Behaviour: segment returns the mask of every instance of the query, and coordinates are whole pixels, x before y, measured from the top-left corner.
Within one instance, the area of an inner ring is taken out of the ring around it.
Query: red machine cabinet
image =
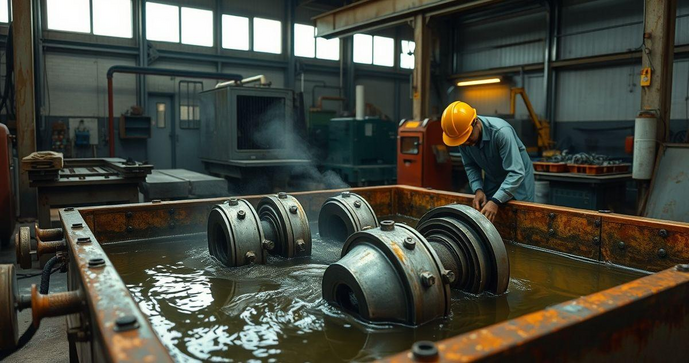
[[[398,147],[397,176],[398,184],[432,188],[440,190],[452,190],[452,162],[447,147],[442,140],[442,131],[440,121],[426,119],[422,121],[408,120],[401,120],[398,131]]]

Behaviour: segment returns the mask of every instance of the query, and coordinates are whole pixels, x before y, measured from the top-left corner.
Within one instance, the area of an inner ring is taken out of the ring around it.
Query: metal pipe
[[[174,76],[193,78],[215,79],[241,81],[242,75],[213,72],[208,72],[185,70],[158,68],[130,66],[116,65],[108,69],[107,73],[108,87],[108,115],[109,119],[108,123],[109,131],[109,145],[110,157],[115,157],[114,134],[113,88],[112,81],[114,73],[123,73],[145,75]]]
[[[49,294],[41,294],[34,283],[31,290],[32,312],[33,326],[38,327],[42,318],[59,316],[71,314],[81,311],[84,300],[80,290]]]
[[[64,233],[62,229],[63,228],[42,229],[38,227],[38,223],[35,223],[34,227],[35,229],[35,233],[36,237],[43,241],[52,241],[59,240],[64,238]]]

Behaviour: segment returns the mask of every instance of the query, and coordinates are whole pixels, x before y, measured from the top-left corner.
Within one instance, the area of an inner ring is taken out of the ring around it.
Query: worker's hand
[[[476,191],[475,196],[473,200],[472,205],[476,210],[481,211],[485,204],[487,199],[485,193],[480,189]]]
[[[481,210],[481,213],[485,216],[492,222],[494,221],[495,217],[497,214],[499,208],[497,204],[491,200],[487,202]]]

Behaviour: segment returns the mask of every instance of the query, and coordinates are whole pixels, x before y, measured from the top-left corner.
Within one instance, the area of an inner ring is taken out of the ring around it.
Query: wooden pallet
[[[570,173],[574,173],[592,175],[598,175],[613,174],[628,172],[631,164],[604,165],[606,166],[594,165],[587,165],[567,164],[567,168]]]
[[[560,173],[567,172],[567,164],[563,163],[541,162],[533,162],[534,170],[536,171],[543,172]]]

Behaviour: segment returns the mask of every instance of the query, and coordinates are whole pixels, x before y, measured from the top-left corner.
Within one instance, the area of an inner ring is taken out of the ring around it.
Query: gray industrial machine
[[[261,87],[249,87],[237,85],[226,85],[200,93],[201,115],[201,139],[200,156],[208,172],[229,179],[231,192],[268,192],[286,184],[292,168],[311,163],[301,144],[295,114],[295,96],[292,90]]]

